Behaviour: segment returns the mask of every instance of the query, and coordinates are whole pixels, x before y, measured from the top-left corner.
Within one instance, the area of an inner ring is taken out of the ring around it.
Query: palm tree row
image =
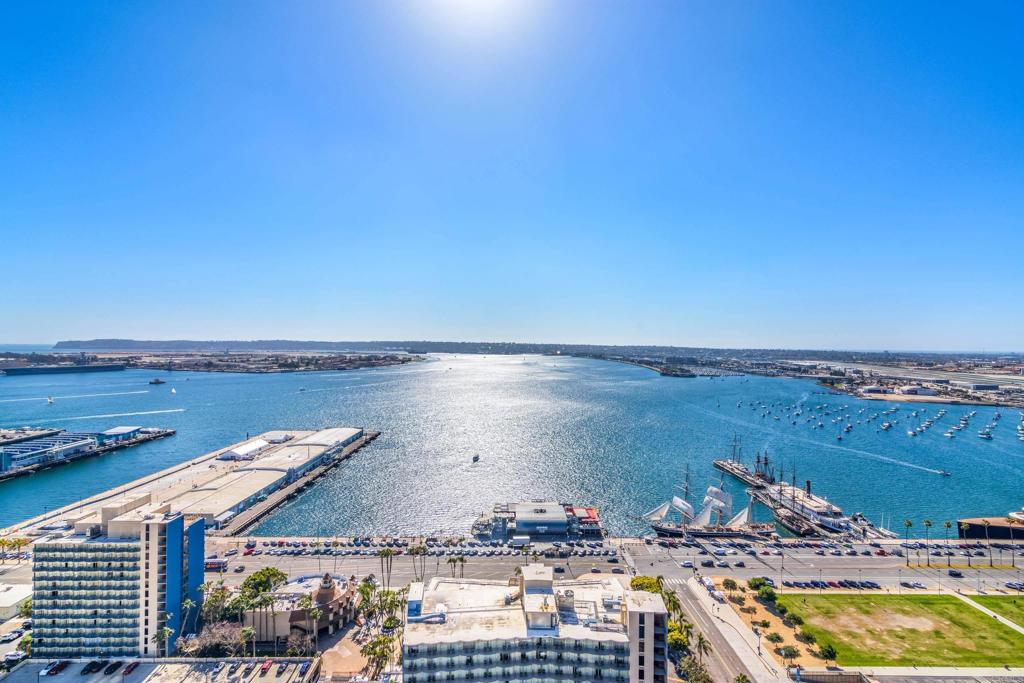
[[[1021,522],[1008,516],[1006,520],[1010,530],[1011,550],[1011,565],[1016,568],[1016,554],[1014,528]],[[981,524],[984,530],[990,568],[994,566],[990,533],[991,521],[986,518],[981,520]],[[926,518],[921,522],[924,529],[924,541],[926,556],[926,565],[930,567],[930,554],[929,550],[930,530],[934,525],[932,520]],[[949,548],[949,533],[954,523],[946,519],[942,524],[944,532],[947,562],[947,566],[951,566],[951,552]],[[909,545],[909,536],[913,521],[906,518],[903,523],[905,530],[905,540]],[[969,522],[963,521],[957,526],[965,539],[971,527]],[[968,551],[968,565],[972,566],[972,555]],[[906,563],[909,567],[910,555],[908,551],[906,555]]]
[[[18,553],[17,561],[20,565],[21,559],[20,552],[32,542],[27,538],[20,537],[16,538],[10,538],[4,537],[0,539],[0,563],[6,564],[6,553],[10,551],[14,551]]]

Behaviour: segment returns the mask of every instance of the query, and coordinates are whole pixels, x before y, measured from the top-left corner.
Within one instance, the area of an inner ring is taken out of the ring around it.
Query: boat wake
[[[148,415],[185,412],[186,408],[178,408],[174,409],[170,409],[146,411],[93,415],[68,417],[46,420],[50,422],[71,421],[76,420],[99,419],[109,418]]]
[[[21,402],[46,401],[49,397],[58,400],[113,396],[129,395],[150,393],[148,390],[140,390],[136,391],[116,392],[75,395],[44,397],[17,398],[9,399],[0,399],[0,403]]]

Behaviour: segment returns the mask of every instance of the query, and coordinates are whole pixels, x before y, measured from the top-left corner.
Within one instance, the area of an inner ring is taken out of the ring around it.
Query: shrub
[[[771,622],[768,620],[761,620],[758,625],[762,628],[768,628],[771,626]]]
[[[783,636],[776,632],[771,632],[764,637],[769,642],[777,644],[783,642],[784,639]]]
[[[777,603],[776,605],[776,609],[779,614],[783,616],[787,615],[788,609],[785,604]]]
[[[758,590],[758,598],[766,603],[774,603],[777,597],[775,591],[770,586],[762,585]]]
[[[654,577],[640,575],[642,576],[635,576],[630,583],[630,589],[635,590],[656,593],[660,593],[657,581]]]
[[[733,602],[741,606],[746,603],[746,598],[741,595],[733,595],[728,598]]]
[[[766,586],[765,580],[761,577],[753,577],[747,580],[747,584],[750,589],[757,591],[762,587]]]
[[[800,625],[804,624],[804,621],[800,615],[795,613],[790,612],[787,617],[790,622],[795,625]]]
[[[666,640],[670,654],[676,659],[688,650],[688,639],[680,630],[669,631]]]
[[[778,654],[785,660],[789,660],[794,659],[799,656],[799,651],[796,647],[788,645],[777,649]]]
[[[812,644],[816,642],[816,638],[813,633],[809,631],[805,628],[802,628],[799,633],[800,639],[804,642]]]

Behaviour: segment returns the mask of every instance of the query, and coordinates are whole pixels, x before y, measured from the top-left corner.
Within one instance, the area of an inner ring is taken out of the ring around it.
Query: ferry
[[[811,493],[809,480],[805,489],[801,489],[789,484],[782,482],[764,489],[762,493],[774,507],[786,509],[829,531],[840,533],[848,531],[850,526],[849,518],[845,516],[840,508],[821,497]]]

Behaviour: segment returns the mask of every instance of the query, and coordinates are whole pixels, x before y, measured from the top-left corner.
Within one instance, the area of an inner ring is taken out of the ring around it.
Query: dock
[[[87,458],[101,455],[113,451],[132,447],[140,444],[174,435],[177,430],[166,428],[145,428],[137,436],[127,439],[100,444],[89,450],[67,455],[59,459],[0,472],[0,482],[18,477],[25,476]],[[7,441],[3,445],[8,446],[18,442],[22,443],[37,438],[44,438],[63,433],[64,430],[56,429],[14,441]]]
[[[351,427],[330,427],[316,430],[275,430],[256,435],[169,467],[12,526],[0,533],[18,533],[32,537],[64,532],[100,515],[104,506],[129,504],[144,499],[149,503],[168,506],[171,511],[183,513],[189,520],[202,518],[210,532],[223,536],[244,531],[316,479],[378,437],[380,432]]]
[[[271,494],[264,500],[238,514],[219,530],[211,530],[208,534],[219,536],[234,536],[242,534],[272,512],[283,503],[293,498],[319,478],[381,435],[379,431],[366,431],[363,436],[323,464],[311,470],[303,477]]]

